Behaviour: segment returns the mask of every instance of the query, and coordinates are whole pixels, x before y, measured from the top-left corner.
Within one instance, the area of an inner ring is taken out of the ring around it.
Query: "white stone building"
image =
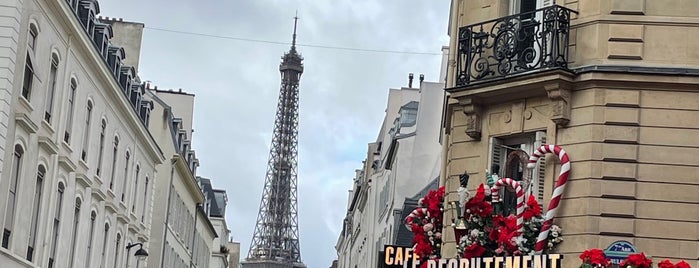
[[[395,243],[398,229],[403,225],[401,215],[405,199],[414,196],[439,176],[441,164],[440,125],[444,98],[443,83],[426,82],[420,77],[419,87],[414,89],[411,85],[400,89],[390,89],[387,104],[385,117],[376,141],[369,144],[366,158],[362,168],[356,171],[353,188],[350,192],[346,217],[344,221],[344,227],[336,245],[338,256],[337,267],[344,268],[367,267],[377,267],[379,253],[385,245]]]
[[[145,267],[133,255],[139,247],[126,251],[126,244],[141,243],[146,247],[151,238],[151,206],[156,169],[165,159],[157,144],[146,127],[150,119],[151,102],[141,100],[143,90],[133,68],[124,63],[123,59],[139,55],[128,55],[112,42],[113,30],[111,25],[98,19],[99,6],[96,0],[1,0],[0,9],[3,29],[0,41],[0,81],[0,116],[0,154],[0,223],[3,229],[0,251],[0,267]],[[143,25],[133,24],[137,29]]]
[[[225,190],[217,189],[213,188],[210,179],[198,177],[201,187],[205,194],[206,200],[204,207],[211,222],[219,236],[213,240],[211,255],[212,254],[210,266],[212,268],[221,268],[236,267],[230,262],[229,255],[234,253],[229,246],[230,231],[226,223],[225,216],[225,210],[228,202],[228,198]],[[237,252],[238,256],[239,259],[239,252]]]
[[[155,182],[155,188],[159,190],[154,193],[153,212],[152,238],[149,242],[150,255],[148,259],[149,267],[165,267],[180,268],[191,267],[208,268],[210,263],[212,248],[212,242],[217,235],[217,231],[211,223],[204,209],[206,197],[197,181],[196,172],[199,162],[191,145],[192,124],[194,103],[194,95],[180,91],[163,91],[155,89],[147,88],[145,98],[153,102],[153,108],[152,112],[154,116],[149,125],[150,132],[157,141],[164,155],[168,157],[169,161],[157,167],[158,175]]]

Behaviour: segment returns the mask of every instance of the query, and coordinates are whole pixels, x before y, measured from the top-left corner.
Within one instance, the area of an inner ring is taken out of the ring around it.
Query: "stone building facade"
[[[176,92],[158,92],[142,83],[137,73],[143,24],[99,17],[99,2],[95,0],[1,0],[0,15],[3,21],[0,39],[0,144],[0,267],[209,267],[213,241],[217,234],[203,208],[204,196],[196,180],[197,159],[191,146],[193,107],[193,95]],[[141,247],[150,254],[146,262],[133,256]],[[176,221],[168,221],[167,217],[178,217]]]
[[[383,246],[395,244],[398,237],[399,229],[404,228],[402,215],[406,199],[411,198],[439,176],[441,148],[439,141],[439,129],[444,92],[444,84],[424,81],[420,76],[418,87],[412,87],[412,80],[408,87],[389,90],[385,116],[376,140],[368,145],[366,158],[361,169],[356,170],[352,189],[349,194],[347,211],[343,224],[343,229],[337,242],[336,249],[338,254],[337,267],[345,268],[362,267],[375,267],[379,261],[379,252],[383,250]]]
[[[2,64],[3,95],[0,107],[2,115],[2,158],[4,163],[0,172],[0,213],[3,229],[0,263],[3,267],[135,267],[139,264],[125,246],[134,243],[147,243],[151,238],[151,201],[153,197],[153,182],[157,175],[156,166],[166,160],[147,128],[150,118],[150,102],[142,100],[143,87],[131,67],[122,62],[126,55],[123,49],[110,43],[113,38],[113,28],[97,17],[99,6],[96,1],[25,1],[5,0],[0,4],[0,15],[3,19]]]
[[[192,124],[195,95],[179,90],[160,90],[148,86],[145,98],[153,103],[152,115],[157,115],[149,124],[150,132],[157,141],[164,155],[169,157],[165,164],[157,166],[158,176],[155,182],[155,188],[159,190],[154,193],[153,212],[152,238],[149,242],[150,254],[148,260],[149,267],[167,267],[180,268],[191,267],[208,268],[212,251],[212,242],[217,236],[217,232],[205,211],[206,195],[200,186],[196,175],[199,162],[192,147]]]
[[[449,202],[457,199],[458,175],[468,172],[471,176],[471,191],[484,180],[486,168],[501,175],[531,180],[529,191],[547,206],[560,168],[559,162],[549,155],[532,171],[522,171],[523,165],[513,155],[520,150],[530,155],[535,147],[542,143],[558,144],[566,150],[572,160],[572,172],[555,222],[563,228],[564,240],[558,251],[567,255],[563,267],[578,266],[577,254],[588,248],[605,248],[616,240],[627,240],[652,257],[689,260],[694,267],[699,256],[697,237],[699,175],[699,145],[695,136],[699,129],[699,94],[696,86],[699,81],[699,14],[699,7],[692,1],[648,0],[570,0],[550,1],[498,0],[476,1],[452,0],[450,19],[450,54],[447,87],[449,99],[445,117],[443,183],[447,188]],[[454,257],[456,251],[453,232],[447,226],[443,256]],[[447,211],[444,220],[452,218],[454,211]]]

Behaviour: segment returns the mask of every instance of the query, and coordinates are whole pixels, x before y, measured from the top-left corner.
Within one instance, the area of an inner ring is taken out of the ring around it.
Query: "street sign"
[[[612,264],[619,265],[630,255],[638,252],[636,247],[628,241],[617,241],[612,243],[609,247],[604,250],[605,256],[610,260]]]

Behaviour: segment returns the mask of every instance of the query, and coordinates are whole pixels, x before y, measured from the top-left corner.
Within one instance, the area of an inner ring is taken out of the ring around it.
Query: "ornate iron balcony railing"
[[[571,13],[577,12],[560,6],[555,5],[549,7],[470,25],[459,28],[459,39],[457,55],[456,78],[455,87],[464,86],[532,71],[556,68],[567,69],[570,25]]]

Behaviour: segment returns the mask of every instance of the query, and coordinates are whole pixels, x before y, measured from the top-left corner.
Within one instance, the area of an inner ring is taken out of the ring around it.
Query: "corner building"
[[[547,206],[561,165],[550,154],[531,172],[526,170],[522,153],[530,154],[540,144],[557,144],[565,149],[572,160],[572,172],[555,222],[563,228],[564,241],[557,250],[566,255],[563,267],[578,267],[577,254],[588,248],[605,248],[616,240],[626,240],[657,260],[665,258],[686,260],[696,267],[699,256],[697,234],[699,183],[697,175],[699,171],[699,141],[695,138],[699,130],[699,94],[696,86],[699,81],[699,6],[694,1],[646,0],[570,0],[550,1],[498,0],[474,1],[452,0],[450,19],[450,57],[447,84],[448,99],[444,131],[445,149],[442,182],[447,188],[447,201],[458,200],[459,175],[467,171],[472,177],[469,187],[472,191],[485,179],[484,169],[490,169],[504,177],[512,177],[519,180],[531,178],[529,191]],[[455,257],[456,247],[452,230],[445,226],[445,245],[442,251],[444,257]],[[445,212],[445,220],[450,220],[455,211]]]
[[[121,47],[115,45],[119,39],[112,34],[117,27],[99,19],[98,1],[82,0],[19,1],[5,0],[0,5],[2,24],[0,76],[2,100],[0,106],[0,131],[3,163],[0,170],[0,223],[2,230],[0,253],[0,267],[136,267],[140,265],[133,255],[137,248],[127,251],[126,244],[146,243],[151,239],[151,204],[156,167],[165,160],[156,142],[147,130],[152,104],[141,99],[144,92],[134,68],[124,63],[124,58],[137,56],[127,55]],[[119,24],[142,29],[142,24],[126,23]]]

